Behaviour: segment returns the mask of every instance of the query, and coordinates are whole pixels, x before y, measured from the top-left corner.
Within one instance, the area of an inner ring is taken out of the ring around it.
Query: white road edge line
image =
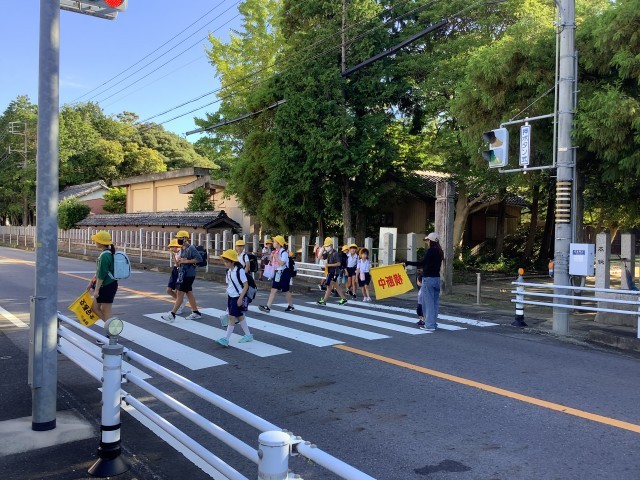
[[[21,320],[5,309],[1,307],[0,308],[0,315],[1,315],[16,326],[16,327],[23,328],[29,328],[29,324],[26,323]]]

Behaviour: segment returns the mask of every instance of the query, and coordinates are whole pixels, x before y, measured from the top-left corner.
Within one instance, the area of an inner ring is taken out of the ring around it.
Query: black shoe
[[[289,305],[285,310],[285,312],[291,312],[295,310],[293,305]]]
[[[337,290],[333,290],[332,293],[333,296],[336,297],[340,297],[339,292],[338,294]]]
[[[423,329],[425,328],[425,322],[423,321],[418,321],[416,325],[417,325],[418,328]]]
[[[268,306],[262,305],[260,305],[259,308],[262,311],[266,313],[270,313],[270,309],[271,310]]]
[[[326,291],[327,288],[326,285],[319,285],[319,289],[322,291]]]

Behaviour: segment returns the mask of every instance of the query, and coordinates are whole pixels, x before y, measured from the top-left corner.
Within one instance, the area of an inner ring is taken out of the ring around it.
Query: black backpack
[[[293,256],[290,256],[287,268],[290,270],[291,276],[292,277],[296,277],[297,273],[297,269],[295,265],[295,261]]]
[[[199,267],[203,267],[207,266],[208,260],[208,256],[207,252],[205,248],[201,246],[195,246],[196,250],[197,250],[201,257],[201,261],[195,264]]]
[[[258,259],[256,255],[252,254],[248,254],[249,263],[250,267],[250,272],[257,272],[258,270]]]

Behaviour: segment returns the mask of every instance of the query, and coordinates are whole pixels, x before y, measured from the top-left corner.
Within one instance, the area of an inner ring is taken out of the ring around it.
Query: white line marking
[[[458,317],[447,315],[439,314],[437,318],[458,323],[462,323],[480,327],[498,326],[499,324],[496,323]],[[376,309],[409,313],[415,315],[415,309],[413,309],[368,303],[362,302],[359,306]]]
[[[358,316],[345,314],[334,311],[333,309],[349,311],[357,313],[361,313],[372,314],[368,311],[344,305],[332,304],[327,303],[327,306],[320,306],[316,308],[311,308],[303,306],[295,306],[296,310],[326,316],[337,319],[366,325],[383,329],[392,330],[396,332],[414,335],[419,335],[433,333],[425,330],[421,330],[416,327],[413,328],[386,322],[365,318]],[[282,305],[277,305],[286,307],[286,304]],[[327,311],[327,307],[331,309]]]
[[[0,315],[1,315],[16,326],[16,327],[23,328],[29,328],[29,324],[26,323],[21,320],[6,310],[4,308],[0,307]]]
[[[410,318],[402,315],[398,315],[391,313],[382,312],[378,312],[370,310],[361,309],[354,307],[347,307],[354,311],[361,312],[361,313],[385,318],[397,320],[409,323],[415,323],[415,318]],[[456,326],[439,323],[438,326],[439,329],[448,330],[463,330],[467,328]],[[342,308],[345,306],[333,305],[326,304],[333,308]],[[311,304],[314,302],[306,302]]]
[[[147,349],[187,367],[192,370],[218,366],[226,364],[227,362],[207,354],[195,349],[169,339],[164,336],[153,333],[147,330],[125,322],[123,333],[121,337],[128,339]],[[103,327],[104,324],[101,320],[95,323]]]
[[[95,274],[95,270],[90,270],[92,271],[60,271],[57,273],[64,274],[89,274],[93,275]]]
[[[356,337],[371,340],[389,338],[389,336],[354,328],[328,322],[305,317],[299,315],[279,312],[272,309],[270,313],[264,313],[259,310],[258,307],[250,306],[249,311],[256,313],[262,313],[265,315],[285,320],[304,324],[313,327],[329,330]]]
[[[167,323],[161,319],[161,313],[156,314],[146,314],[145,316],[164,324],[169,325],[212,340],[213,341],[226,335],[226,330],[217,328],[203,324],[197,321],[183,320],[178,316],[175,323]],[[260,357],[266,357],[283,354],[290,353],[290,351],[274,346],[256,340],[246,343],[237,343],[244,336],[233,333],[229,345]],[[209,314],[208,310],[216,310],[214,309],[200,309],[200,312]]]
[[[252,318],[247,318],[248,326],[252,329],[263,331],[276,335],[281,336],[318,347],[324,347],[338,344],[342,344],[345,342],[303,331],[258,319]],[[211,308],[201,308],[199,312],[210,315],[218,318],[226,312],[222,310]]]

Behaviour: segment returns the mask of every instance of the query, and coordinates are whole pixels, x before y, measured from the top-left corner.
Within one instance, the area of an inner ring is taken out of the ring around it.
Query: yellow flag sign
[[[93,299],[89,292],[90,291],[85,291],[82,295],[75,300],[68,308],[75,314],[80,322],[81,323],[86,326],[91,326],[100,318],[91,310]]]
[[[410,281],[402,264],[385,266],[371,269],[371,275],[377,301],[378,300],[402,294],[412,290],[413,286]]]

